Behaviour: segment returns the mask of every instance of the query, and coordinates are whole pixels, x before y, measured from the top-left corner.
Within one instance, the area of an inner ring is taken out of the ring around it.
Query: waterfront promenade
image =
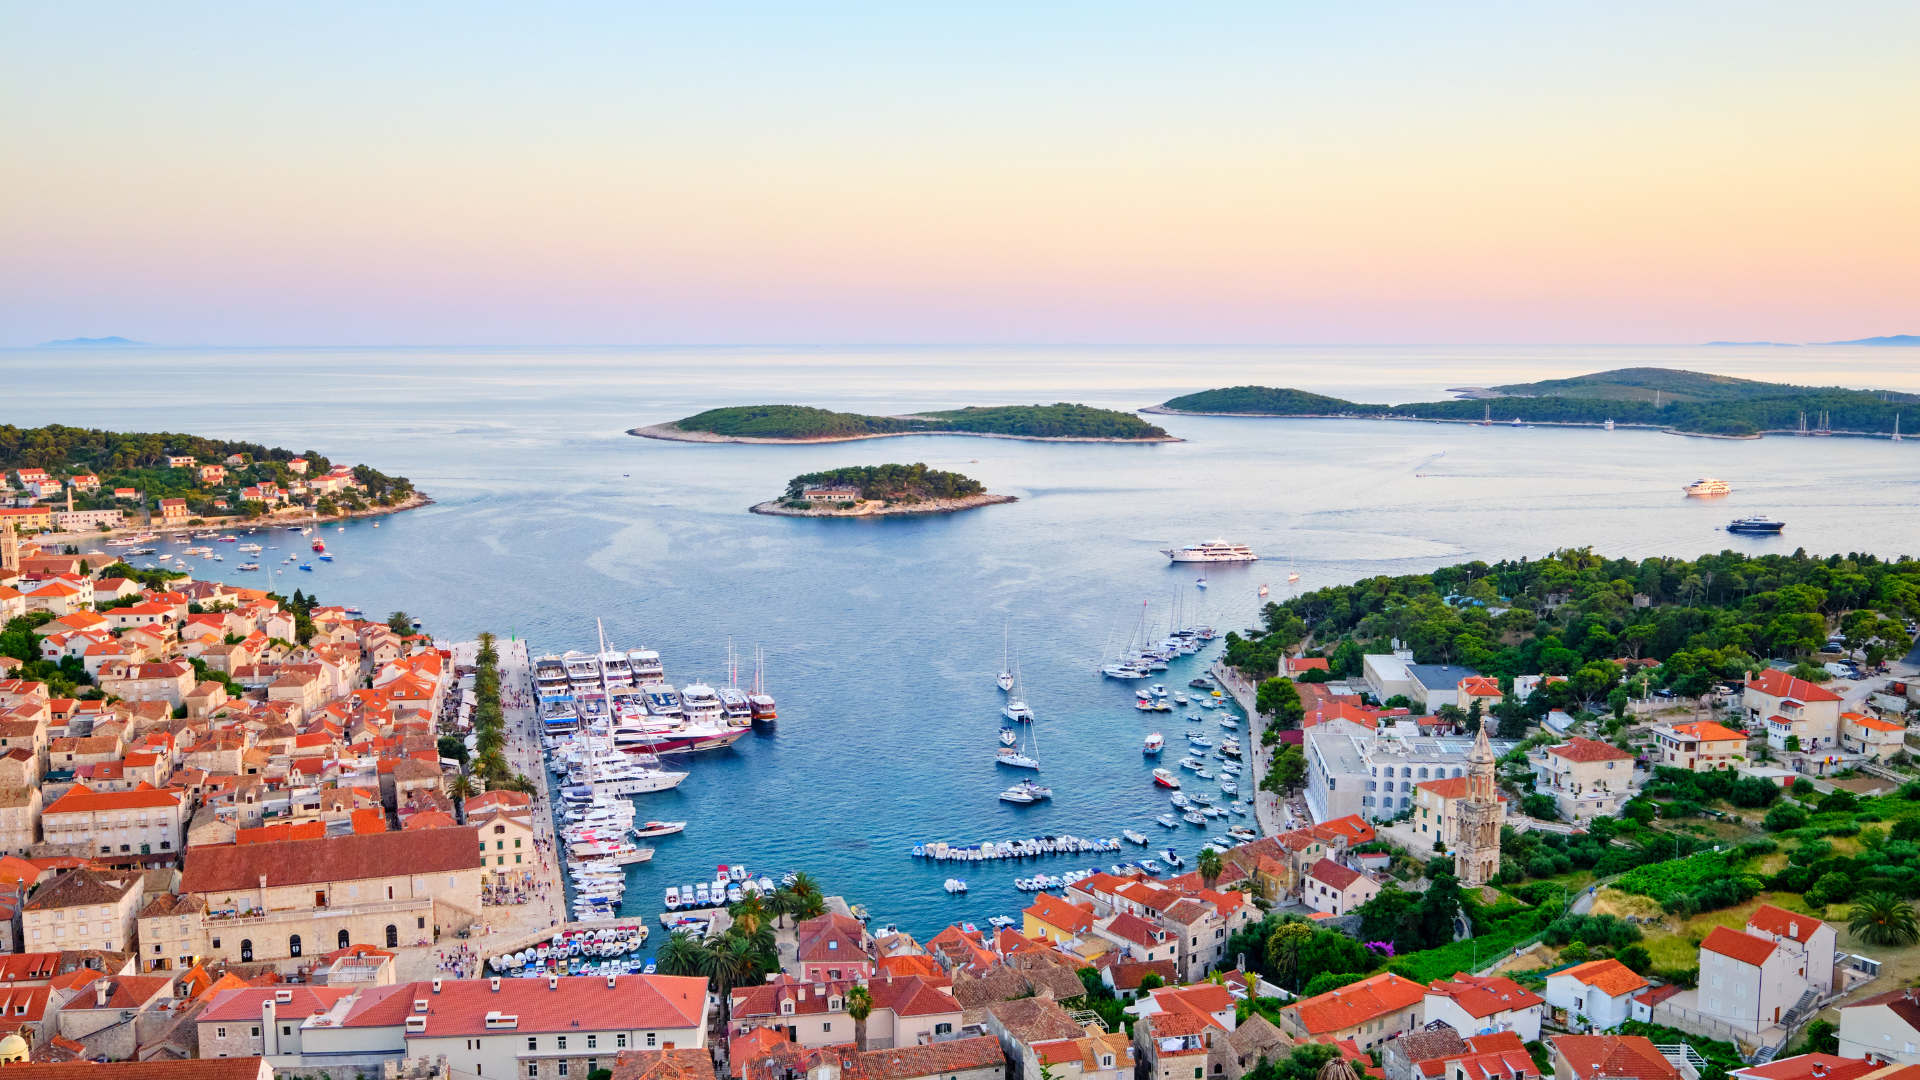
[[[1259,789],[1271,765],[1271,749],[1262,745],[1263,720],[1255,708],[1256,690],[1233,669],[1220,660],[1213,663],[1209,672],[1240,706],[1247,719],[1247,760],[1249,767],[1248,786],[1251,790],[1257,823],[1262,836],[1272,836],[1287,830],[1285,810],[1275,794]]]

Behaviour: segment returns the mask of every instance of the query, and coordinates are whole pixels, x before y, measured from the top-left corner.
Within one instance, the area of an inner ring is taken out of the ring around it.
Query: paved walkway
[[[1254,707],[1256,696],[1254,688],[1223,662],[1216,661],[1208,671],[1240,706],[1246,717],[1248,774],[1246,788],[1250,792],[1260,833],[1270,837],[1286,830],[1286,813],[1274,794],[1261,790],[1259,786],[1271,766],[1271,751],[1261,743],[1262,721]]]

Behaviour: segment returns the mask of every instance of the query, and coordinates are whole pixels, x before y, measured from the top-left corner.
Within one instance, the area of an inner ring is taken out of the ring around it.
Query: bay
[[[793,447],[666,444],[623,432],[720,405],[792,402],[869,412],[1063,400],[1130,409],[1200,389],[1257,382],[1387,403],[1444,399],[1444,388],[1557,377],[1624,366],[1664,366],[1807,383],[1920,390],[1912,349],[1643,347],[1113,348],[756,348],[0,350],[0,420],[248,438],[410,476],[436,505],[326,534],[338,561],[273,579],[376,614],[405,609],[450,641],[488,630],[529,639],[534,654],[592,647],[599,618],[613,643],[661,650],[672,682],[723,681],[726,649],[764,649],[781,720],[725,752],[680,758],[694,774],[678,791],[641,799],[642,815],[692,823],[633,873],[627,911],[651,915],[664,888],[710,878],[716,863],[744,862],[759,872],[799,869],[924,939],[950,922],[1020,911],[1014,877],[1114,861],[1092,856],[1016,864],[929,865],[906,854],[920,840],[980,841],[1062,833],[1110,838],[1131,827],[1188,855],[1226,824],[1163,830],[1140,746],[1145,731],[1166,732],[1172,761],[1185,723],[1131,709],[1131,689],[1093,673],[1113,637],[1148,617],[1164,622],[1173,598],[1223,631],[1253,622],[1262,581],[1281,599],[1289,564],[1305,589],[1481,558],[1535,557],[1568,545],[1639,558],[1719,550],[1915,553],[1915,445],[1856,439],[1705,440],[1640,431],[1156,416],[1182,443],[1151,446],[1051,444],[941,436]],[[915,460],[968,474],[1020,502],[941,517],[826,522],[747,514],[801,471]],[[1008,625],[1037,723],[1050,806],[1012,807],[995,796],[1020,777],[993,763],[1001,695],[993,685]],[[1252,544],[1266,562],[1210,569],[1204,593],[1158,549],[1219,537]],[[1740,537],[1720,531],[1730,518],[1759,512],[1788,521],[1782,537]],[[1735,493],[1713,501],[1684,499],[1679,487],[1707,474],[1731,481]],[[204,576],[259,584],[232,563],[195,565]],[[1182,688],[1203,660],[1178,660],[1163,681]],[[941,880],[968,877],[969,895],[949,897]]]

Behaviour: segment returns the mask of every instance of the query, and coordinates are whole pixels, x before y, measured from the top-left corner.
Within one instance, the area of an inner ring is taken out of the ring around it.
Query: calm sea
[[[1443,390],[1633,366],[1667,366],[1800,382],[1920,390],[1914,350],[1682,348],[1007,348],[473,350],[283,349],[0,350],[1,422],[192,432],[314,451],[412,477],[437,505],[327,536],[338,561],[273,581],[376,613],[405,609],[447,639],[487,630],[528,638],[535,653],[593,647],[596,617],[619,646],[659,648],[672,681],[723,680],[726,649],[763,650],[781,718],[776,729],[688,762],[694,775],[676,792],[642,798],[642,816],[691,822],[633,875],[627,911],[652,916],[665,886],[708,879],[717,863],[812,871],[827,887],[918,934],[1024,908],[1014,877],[1092,865],[1093,857],[951,867],[909,858],[913,843],[1139,831],[1192,857],[1206,828],[1162,829],[1140,738],[1161,729],[1177,748],[1184,722],[1131,709],[1131,690],[1093,673],[1109,642],[1147,617],[1163,626],[1174,602],[1224,631],[1252,621],[1262,581],[1280,598],[1291,566],[1303,588],[1581,545],[1632,557],[1738,551],[1920,553],[1914,504],[1920,445],[1849,439],[1697,440],[1653,433],[1370,422],[1158,417],[1184,443],[1128,447],[932,437],[804,447],[697,445],[634,439],[625,429],[727,404],[794,402],[871,412],[1066,400],[1130,409],[1198,389],[1249,383],[1290,386],[1366,401],[1435,401]],[[745,512],[801,471],[915,460],[969,474],[1021,502],[938,518],[851,522],[767,518]],[[1052,804],[1018,809],[995,799],[1017,776],[994,764],[1003,626],[1025,678]],[[1212,569],[1204,593],[1158,549],[1218,537],[1253,544],[1265,562]],[[1727,520],[1757,512],[1789,522],[1779,538],[1726,535]],[[1680,486],[1707,474],[1732,481],[1736,493],[1712,503],[1682,498]],[[1182,687],[1203,660],[1179,660],[1165,681]],[[948,896],[940,882],[957,872],[972,885],[966,898]],[[197,571],[244,582],[232,559]]]

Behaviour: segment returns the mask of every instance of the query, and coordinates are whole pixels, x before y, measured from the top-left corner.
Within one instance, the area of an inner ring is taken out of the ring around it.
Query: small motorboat
[[[1142,753],[1150,755],[1157,755],[1164,749],[1165,741],[1164,736],[1156,731],[1145,736]]]
[[[1208,583],[1206,577],[1203,575],[1197,579],[1195,583],[1198,588],[1203,589],[1208,588]]]
[[[298,570],[310,572],[314,569],[310,563],[302,563],[298,565]]]
[[[1186,794],[1177,792],[1170,797],[1170,803],[1175,807],[1184,810],[1190,807],[1193,804]]]
[[[1176,790],[1180,788],[1180,781],[1176,774],[1167,769],[1154,769],[1152,775],[1154,783],[1159,786]]]
[[[1144,847],[1148,841],[1144,834],[1135,831],[1130,829],[1123,829],[1122,836],[1127,840],[1133,843]]]
[[[1190,811],[1183,815],[1183,819],[1190,823],[1195,825],[1204,826],[1207,820],[1201,813]]]
[[[1156,683],[1150,687],[1150,694],[1156,698],[1163,698],[1168,696],[1168,692],[1164,684]]]
[[[1186,864],[1184,858],[1178,854],[1174,848],[1168,847],[1162,852],[1162,856],[1171,867],[1178,868],[1182,867]]]
[[[1155,820],[1160,824],[1169,828],[1178,828],[1178,820],[1172,813],[1159,815]]]
[[[677,822],[649,821],[633,829],[633,834],[638,838],[667,835],[683,831],[686,827],[687,823],[683,821]]]

